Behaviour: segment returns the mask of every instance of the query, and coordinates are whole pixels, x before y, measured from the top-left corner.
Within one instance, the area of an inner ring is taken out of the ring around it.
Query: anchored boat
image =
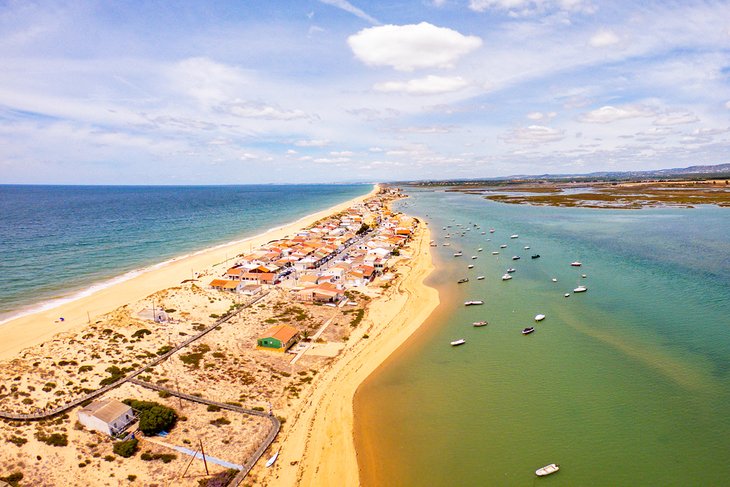
[[[536,476],[544,476],[549,475],[558,471],[559,471],[559,465],[553,463],[540,468],[535,471]]]

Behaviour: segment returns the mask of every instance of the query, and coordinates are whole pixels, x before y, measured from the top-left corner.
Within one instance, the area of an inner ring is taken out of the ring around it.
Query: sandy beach
[[[160,290],[178,285],[183,281],[191,278],[191,273],[203,271],[217,264],[225,264],[226,259],[232,259],[235,255],[274,240],[286,237],[326,216],[339,212],[377,193],[377,184],[370,193],[308,216],[286,225],[235,243],[202,251],[192,255],[174,260],[158,268],[144,272],[133,278],[100,290],[88,296],[66,303],[54,308],[19,317],[0,325],[0,360],[13,358],[24,349],[50,340],[58,333],[71,332],[96,321],[98,317],[127,304],[138,301]],[[63,317],[64,321],[60,322],[58,317]]]
[[[285,429],[271,449],[280,449],[279,459],[274,469],[266,469],[260,466],[254,471],[265,485],[278,486],[348,486],[359,485],[359,470],[353,435],[353,398],[358,387],[383,361],[405,343],[439,304],[438,290],[425,285],[424,281],[434,268],[429,250],[430,231],[422,224],[411,246],[412,258],[403,262],[397,271],[399,276],[394,289],[370,304],[366,327],[358,328],[352,348],[346,348],[338,360],[321,373],[319,380],[301,403],[306,406],[287,415],[295,419]]]

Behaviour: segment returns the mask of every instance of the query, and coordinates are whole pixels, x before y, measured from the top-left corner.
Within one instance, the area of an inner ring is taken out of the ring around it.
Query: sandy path
[[[191,271],[201,272],[210,268],[216,264],[225,264],[225,259],[272,241],[289,236],[323,218],[339,212],[375,194],[378,189],[377,184],[370,193],[308,216],[295,222],[236,243],[203,251],[197,254],[175,260],[159,268],[147,271],[131,279],[98,291],[88,296],[78,299],[55,308],[20,317],[0,325],[0,360],[10,359],[16,356],[24,349],[50,340],[55,335],[62,332],[74,331],[88,324],[89,319],[93,322],[100,316],[127,304],[138,301],[158,291],[178,285],[182,281],[191,277]],[[203,277],[202,281],[206,284],[209,277]],[[64,317],[64,322],[57,322],[59,317]]]
[[[338,360],[321,374],[320,380],[304,400],[297,417],[290,419],[278,441],[281,451],[277,464],[273,469],[258,468],[256,475],[268,485],[283,486],[301,485],[306,486],[353,486],[359,484],[358,465],[353,436],[353,399],[357,388],[379,365],[411,336],[439,304],[438,292],[423,283],[433,269],[429,247],[430,233],[424,225],[416,235],[413,258],[405,264],[410,268],[399,281],[396,290],[370,305],[368,317],[369,328],[362,327],[349,338],[356,344],[346,349]],[[366,331],[369,335],[368,340],[361,337]]]

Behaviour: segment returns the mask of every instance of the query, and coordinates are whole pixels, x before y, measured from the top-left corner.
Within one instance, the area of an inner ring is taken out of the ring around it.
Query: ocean
[[[432,248],[436,270],[427,282],[439,290],[442,303],[420,330],[361,386],[355,398],[356,440],[364,486],[524,486],[547,485],[622,486],[726,486],[730,456],[730,212],[722,208],[615,210],[539,207],[495,203],[475,195],[415,190],[398,207],[428,223],[437,246]],[[561,464],[560,472],[544,478],[535,477],[535,469],[551,463]],[[484,299],[484,306],[464,307],[464,300]],[[511,281],[500,280],[509,266],[516,268]],[[466,345],[450,347],[450,340],[466,338]],[[488,327],[473,328],[472,321],[488,320]],[[535,326],[535,333],[523,337],[522,328]],[[589,288],[586,293],[572,293],[579,284]],[[546,314],[546,320],[535,324],[535,314]],[[469,277],[469,283],[456,284],[461,277]],[[576,259],[582,267],[569,266]]]
[[[96,289],[133,276],[146,269],[173,258],[258,234],[367,193],[372,189],[372,185],[264,185],[230,186],[43,186],[0,185],[0,321],[89,293]]]

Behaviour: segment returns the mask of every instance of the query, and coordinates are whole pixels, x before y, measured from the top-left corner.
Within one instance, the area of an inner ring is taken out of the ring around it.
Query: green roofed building
[[[299,338],[299,333],[297,329],[287,325],[277,325],[267,330],[257,341],[257,349],[277,351],[284,352],[297,342]]]

